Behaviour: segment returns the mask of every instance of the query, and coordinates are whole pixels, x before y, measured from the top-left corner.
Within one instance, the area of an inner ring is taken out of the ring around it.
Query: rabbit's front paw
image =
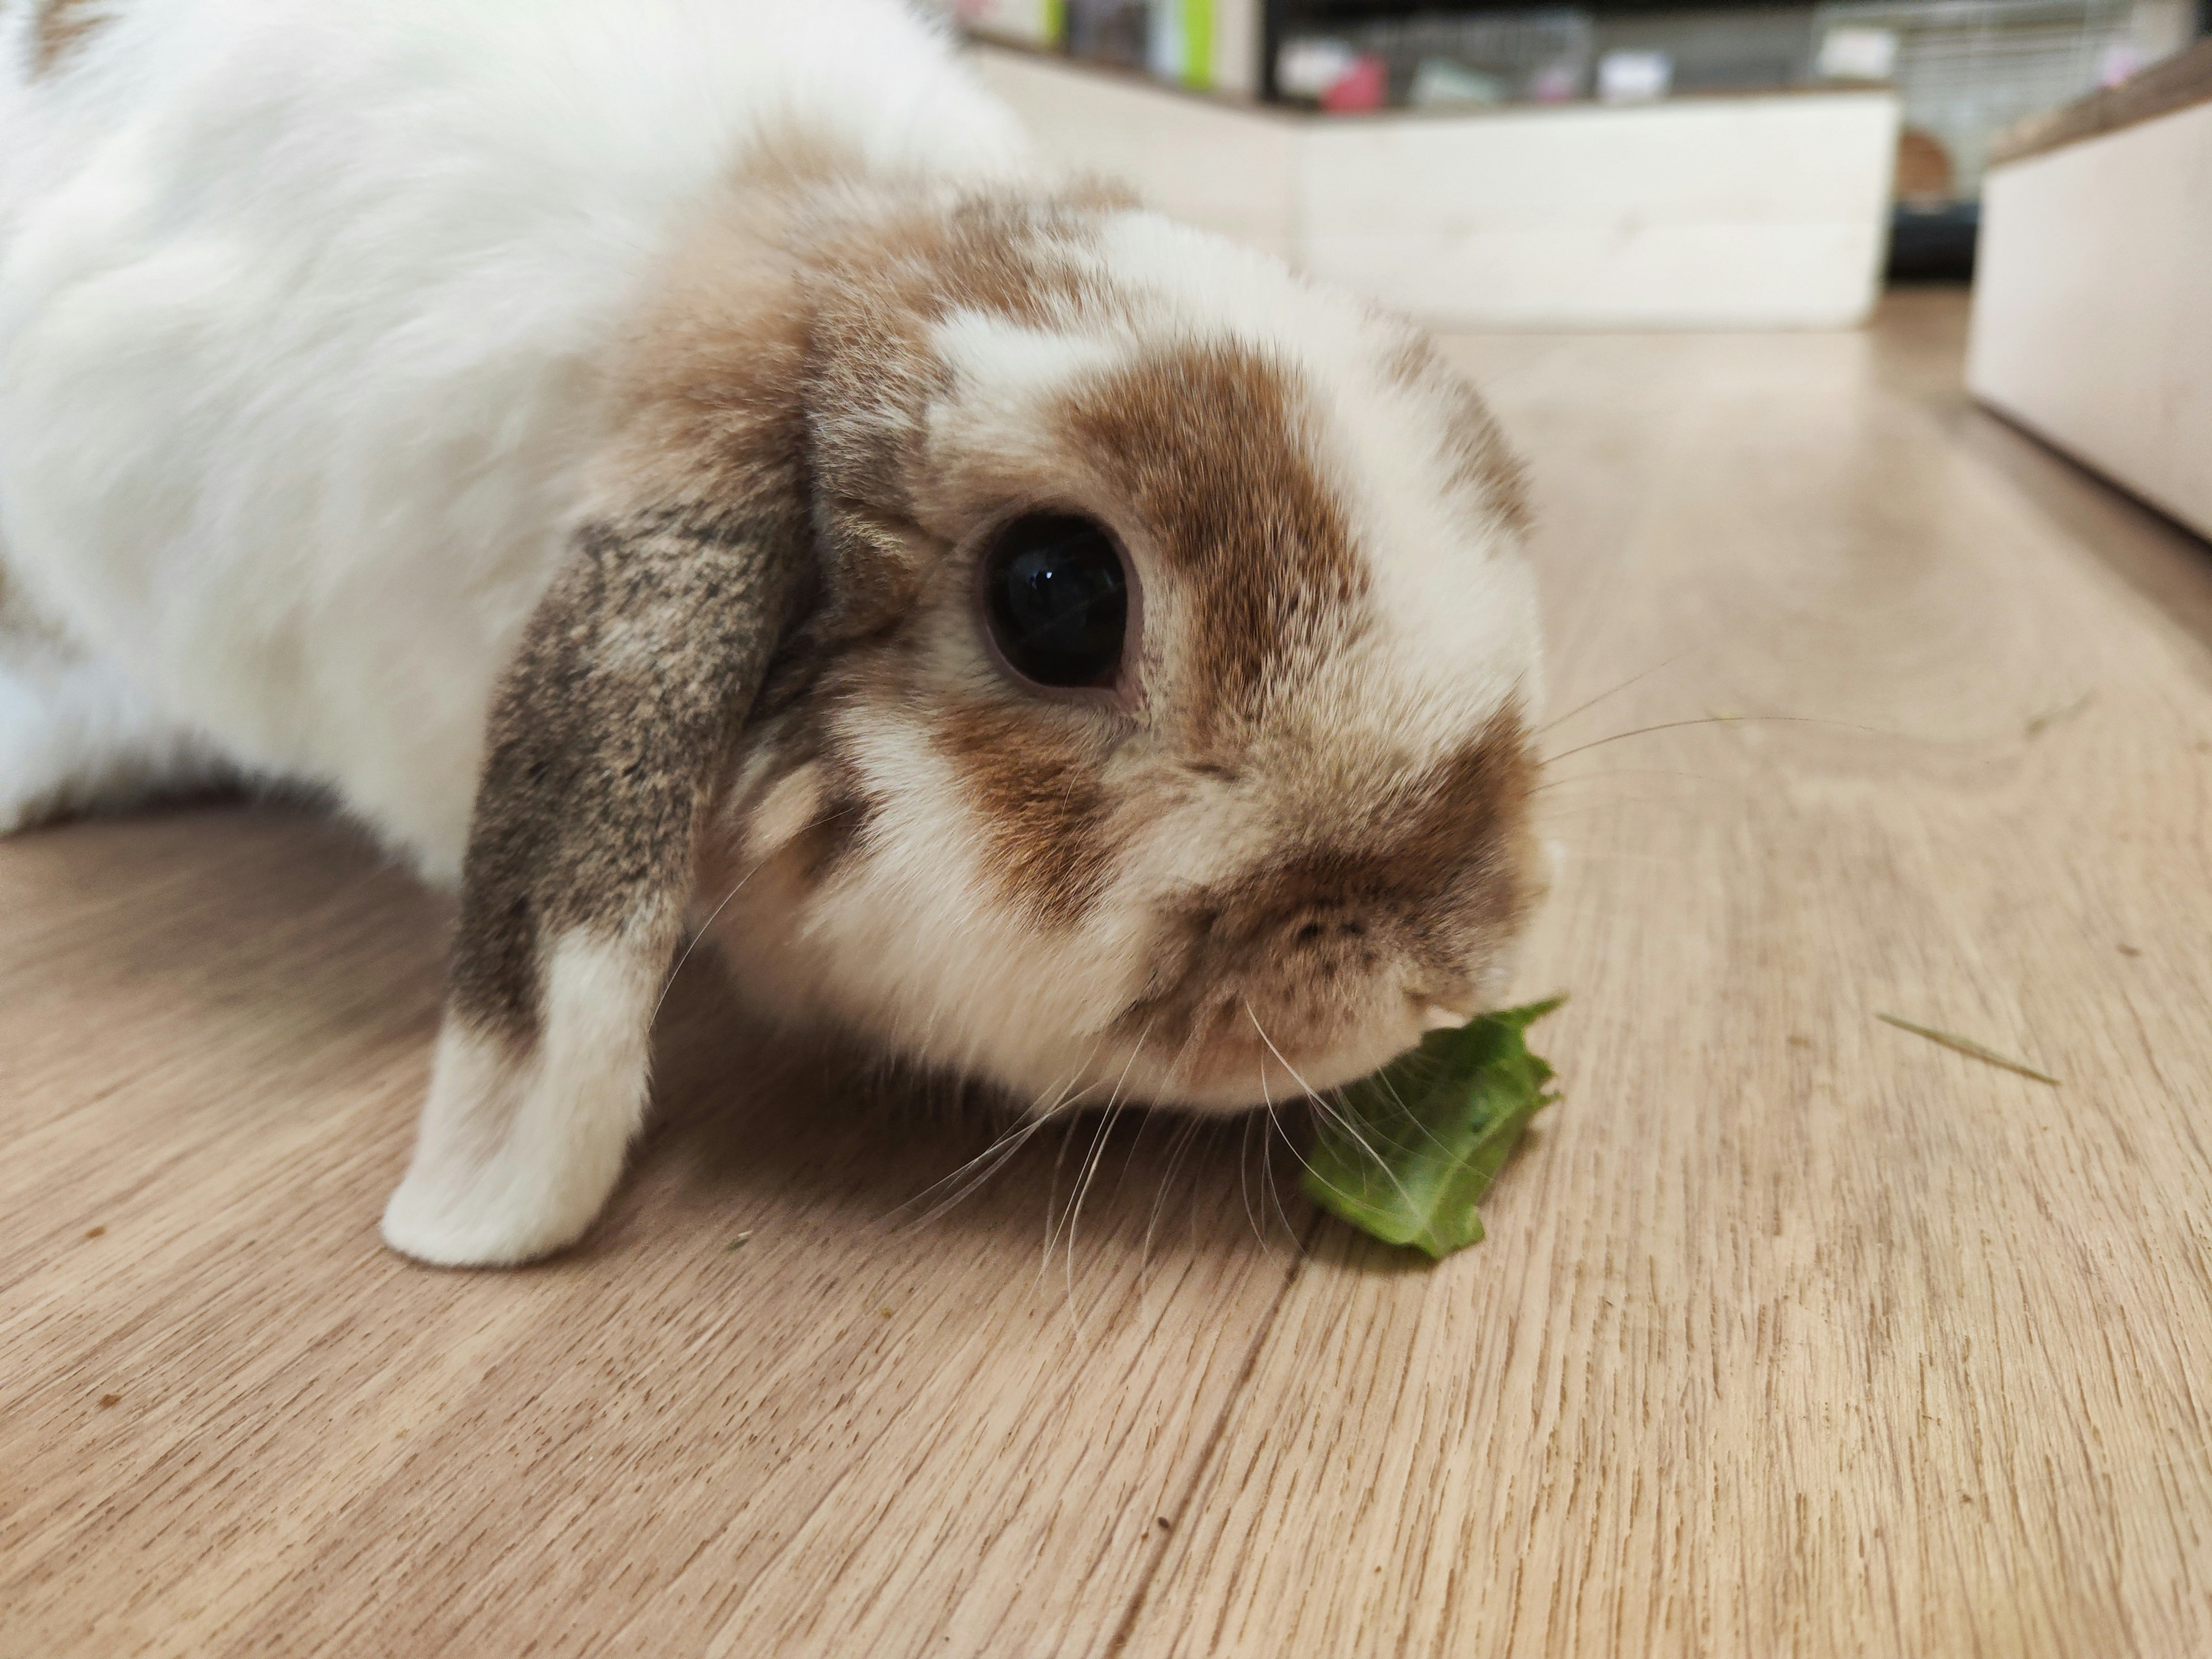
[[[433,1078],[410,1165],[385,1211],[381,1234],[391,1248],[417,1261],[444,1267],[513,1266],[556,1252],[581,1238],[612,1192],[644,1106],[647,1046],[661,952],[649,953],[638,972],[616,951],[577,934],[550,951],[538,1031],[531,1036],[504,1036],[451,1010],[440,1035]]]

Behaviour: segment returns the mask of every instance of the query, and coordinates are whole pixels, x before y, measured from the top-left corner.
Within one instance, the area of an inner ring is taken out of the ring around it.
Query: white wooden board
[[[2212,101],[2012,161],[1986,175],[1967,383],[1975,395],[2203,534],[2212,535]]]
[[[1438,324],[1466,327],[1838,327],[1863,321],[1877,292],[1886,235],[1898,105],[1888,93],[1863,91],[1473,112],[1329,118],[1198,99],[1047,58],[985,50],[979,55],[985,78],[1018,109],[1056,165],[1124,179],[1161,210],[1244,241]]]

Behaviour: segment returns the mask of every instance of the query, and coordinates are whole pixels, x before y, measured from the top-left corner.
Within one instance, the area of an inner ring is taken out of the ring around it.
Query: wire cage
[[[1924,163],[1930,192],[1963,200],[1977,195],[1990,138],[2016,120],[2066,102],[2139,68],[2136,6],[2129,0],[1839,0],[1816,9],[1814,34],[1824,45],[1839,30],[1857,31],[1863,40],[1893,39],[1894,64],[1888,75],[1900,94],[1905,126],[1917,143],[1941,149]]]

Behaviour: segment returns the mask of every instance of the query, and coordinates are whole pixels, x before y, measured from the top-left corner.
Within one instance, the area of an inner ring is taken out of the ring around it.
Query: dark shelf
[[[1979,202],[1967,201],[1936,207],[1918,207],[1900,204],[1894,209],[1886,274],[1890,282],[1968,282],[1973,273],[1980,213]]]

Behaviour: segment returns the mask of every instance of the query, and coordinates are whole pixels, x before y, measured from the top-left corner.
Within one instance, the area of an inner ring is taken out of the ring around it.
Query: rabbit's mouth
[[[1427,1030],[1459,1023],[1495,995],[1508,973],[1525,911],[1504,876],[1501,893],[1413,896],[1302,896],[1295,905],[1248,917],[1208,905],[1186,914],[1162,930],[1146,987],[1109,1024],[1113,1066],[1126,1096],[1202,1110],[1231,1111],[1326,1091],[1368,1074],[1419,1042]]]
[[[1425,1030],[1439,1022],[1433,999],[1379,985],[1366,996],[1266,996],[1221,988],[1193,1008],[1158,1003],[1133,1009],[1116,1024],[1115,1053],[1098,1065],[1123,1096],[1157,1105],[1209,1113],[1227,1113],[1302,1098],[1366,1076],[1419,1042]]]

